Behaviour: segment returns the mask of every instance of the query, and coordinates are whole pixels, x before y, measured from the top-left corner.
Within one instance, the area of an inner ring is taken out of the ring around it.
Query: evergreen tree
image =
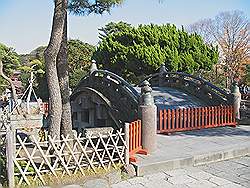
[[[133,27],[128,24],[120,30],[120,22],[116,25],[112,23],[113,30],[117,32],[112,32],[105,36],[101,35],[102,39],[98,46],[97,50],[94,55],[94,57],[104,68],[112,71],[120,75],[133,82],[137,82],[138,78],[155,72],[164,63],[169,71],[180,71],[188,73],[193,73],[199,70],[210,70],[213,64],[217,63],[218,59],[218,52],[217,47],[207,46],[199,35],[195,34],[188,34],[183,27],[181,29],[177,29],[175,25],[156,25],[152,24],[148,25],[140,25],[137,27]],[[109,23],[107,29],[103,28],[101,30],[107,30],[111,27]]]

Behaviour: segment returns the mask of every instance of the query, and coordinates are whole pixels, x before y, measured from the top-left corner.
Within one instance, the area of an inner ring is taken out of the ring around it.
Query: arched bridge
[[[104,70],[96,70],[84,77],[80,82],[72,94],[71,99],[75,105],[80,105],[83,103],[81,110],[87,107],[96,111],[94,116],[99,116],[99,118],[105,118],[100,116],[101,110],[100,105],[105,106],[107,113],[119,128],[126,122],[130,122],[138,118],[139,93],[139,88],[140,84],[133,86],[117,75],[111,72]],[[233,100],[233,95],[217,87],[201,78],[184,73],[160,71],[161,72],[149,76],[144,79],[149,81],[153,89],[152,93],[154,97],[156,105],[160,108],[168,106],[170,108],[185,107],[185,105],[189,106],[208,106],[232,104]],[[92,105],[87,105],[83,96],[89,96],[87,101],[91,101]],[[87,113],[84,114],[88,116],[86,121],[93,118]]]
[[[103,104],[106,108],[109,114],[115,122],[118,127],[122,126],[124,122],[128,122],[132,121],[138,117],[138,108],[139,94],[133,86],[117,75],[111,72],[104,70],[96,70],[82,79],[75,90],[72,94],[71,99],[74,101],[79,95],[90,94],[91,92],[91,100],[94,100],[98,107],[99,102],[95,99],[92,99],[94,95],[103,101],[106,101]]]

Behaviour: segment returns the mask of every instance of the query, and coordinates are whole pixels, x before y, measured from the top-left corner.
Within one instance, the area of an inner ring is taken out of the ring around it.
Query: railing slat
[[[180,130],[179,123],[179,109],[176,109],[175,112],[176,113],[175,117],[175,121],[176,129],[179,130]]]
[[[167,117],[168,121],[168,130],[172,129],[171,128],[171,111],[172,110],[168,109]]]
[[[184,128],[183,127],[183,109],[180,109],[180,129]]]
[[[165,108],[164,110],[164,114],[163,112],[164,117],[163,121],[164,119],[164,130],[167,129],[167,112]]]
[[[183,129],[186,129],[188,121],[187,116],[187,109],[184,109],[184,116]]]
[[[159,112],[159,130],[162,131],[163,129],[162,125],[163,127],[163,124],[162,122],[164,121],[163,116],[163,112],[161,109]]]

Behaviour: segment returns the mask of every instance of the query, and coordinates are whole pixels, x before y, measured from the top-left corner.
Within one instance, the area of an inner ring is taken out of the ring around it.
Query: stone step
[[[171,170],[183,168],[187,167],[196,166],[207,164],[215,162],[222,161],[234,158],[245,156],[250,154],[250,144],[249,146],[241,147],[237,147],[221,151],[205,153],[200,155],[196,155],[187,157],[173,159],[171,160],[161,161],[156,163],[140,164],[132,163],[135,167],[137,176],[141,176],[145,175],[159,172],[167,170]]]

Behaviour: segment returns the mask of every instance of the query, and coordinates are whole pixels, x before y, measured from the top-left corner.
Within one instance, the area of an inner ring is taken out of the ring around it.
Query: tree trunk
[[[57,56],[61,45],[63,33],[64,24],[65,17],[67,13],[66,7],[64,5],[64,0],[56,0],[54,1],[55,5],[53,19],[52,29],[50,39],[50,41],[44,53],[44,56],[46,64],[47,83],[48,83],[50,109],[49,112],[49,132],[52,137],[56,136],[59,140],[60,136],[60,129],[62,110],[62,104],[60,91],[59,80],[58,81],[56,62]]]
[[[67,15],[66,13],[65,20],[63,34],[62,42],[60,48],[60,50],[57,57],[57,64],[58,76],[60,87],[61,94],[62,98],[62,108],[61,127],[61,133],[65,136],[72,133],[72,127],[71,112],[70,97],[69,78],[67,55]],[[64,0],[65,5],[67,5],[67,0]]]
[[[1,58],[0,60],[0,76],[1,76],[6,80],[8,81],[11,87],[13,99],[16,106],[17,103],[17,96],[15,86],[13,82],[9,77],[4,74],[3,68],[3,64]],[[17,113],[20,114],[19,110],[20,111],[18,107],[17,109]]]

